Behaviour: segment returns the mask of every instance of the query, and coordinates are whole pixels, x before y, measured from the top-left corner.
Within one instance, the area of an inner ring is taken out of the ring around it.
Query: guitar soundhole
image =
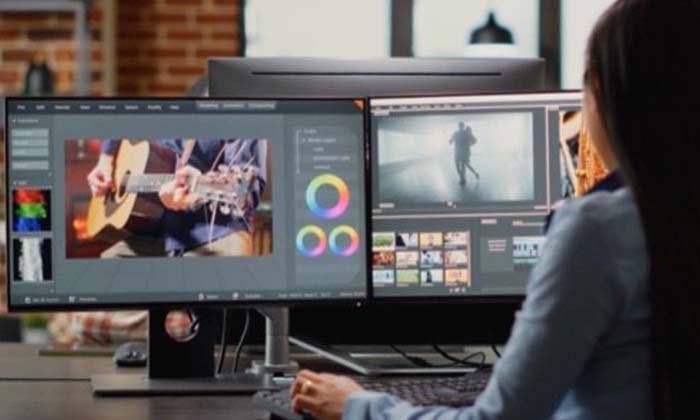
[[[115,198],[117,202],[121,201],[125,196],[127,192],[126,191],[126,187],[128,183],[129,178],[131,171],[127,170],[124,174],[119,181],[119,182],[116,189]]]

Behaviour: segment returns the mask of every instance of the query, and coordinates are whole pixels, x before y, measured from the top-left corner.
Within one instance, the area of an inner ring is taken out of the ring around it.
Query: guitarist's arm
[[[105,195],[112,187],[113,181],[112,176],[114,168],[114,157],[118,149],[120,144],[118,140],[107,140],[101,142],[101,152],[99,156],[98,161],[94,168],[90,171],[87,177],[87,181],[93,196]]]
[[[106,194],[112,187],[113,183],[112,177],[114,156],[104,153],[99,156],[98,161],[94,168],[89,173],[87,177],[87,181],[93,196],[98,196]]]

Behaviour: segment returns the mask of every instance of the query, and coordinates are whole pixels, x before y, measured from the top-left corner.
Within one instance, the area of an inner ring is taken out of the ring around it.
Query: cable
[[[223,316],[221,330],[221,349],[219,357],[217,370],[217,374],[221,374],[223,367],[226,351],[229,334],[228,331],[229,327],[228,322],[229,315],[229,311],[226,307],[223,310]]]
[[[499,360],[501,358],[501,354],[497,348],[496,344],[495,343],[491,343],[491,348],[494,353]]]
[[[475,352],[470,354],[463,358],[458,358],[451,355],[445,351],[436,344],[433,344],[432,346],[436,352],[446,359],[452,361],[454,364],[477,368],[477,370],[482,370],[490,366],[485,363],[486,359],[486,354],[482,351]],[[471,362],[470,360],[478,356],[481,356],[481,361],[477,363]]]
[[[456,358],[448,354],[434,344],[433,346],[439,354],[451,361],[451,363],[441,364],[431,363],[420,357],[416,356],[412,356],[402,350],[396,345],[390,345],[391,348],[411,363],[416,366],[424,368],[448,368],[458,366],[476,367],[479,371],[490,366],[485,363],[486,356],[485,353],[481,352],[472,353],[463,359]],[[477,356],[481,356],[481,362],[477,363],[470,362],[470,360]]]
[[[233,374],[237,373],[240,357],[241,352],[246,340],[249,328],[250,322],[250,309],[245,309],[245,321],[241,336],[237,344],[235,351],[235,355],[233,369]]]
[[[419,367],[435,367],[425,360],[419,357],[409,355],[398,347],[399,346],[390,343],[390,347],[396,352],[408,361],[415,365]]]

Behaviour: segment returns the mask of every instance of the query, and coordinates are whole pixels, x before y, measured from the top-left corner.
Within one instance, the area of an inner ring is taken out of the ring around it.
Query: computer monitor
[[[449,96],[370,98],[370,177],[372,298],[369,306],[350,311],[351,320],[334,314],[334,325],[344,331],[345,343],[436,345],[448,344],[503,343],[509,335],[514,313],[524,298],[527,277],[538,259],[545,241],[545,221],[554,204],[572,195],[581,126],[581,92],[554,92]],[[391,373],[393,369],[378,368],[318,341],[333,340],[312,322],[326,308],[292,311],[294,324],[301,324],[304,330],[291,333],[305,338],[297,344],[318,352],[360,372]]]
[[[563,138],[578,138],[573,114],[580,109],[580,93],[561,92],[405,98],[370,98],[370,127],[373,298],[389,300],[463,300],[475,297],[515,297],[524,295],[527,276],[539,257],[545,242],[544,226],[546,216],[564,195],[572,174],[567,170]]]
[[[282,91],[289,96],[322,95],[340,95],[395,96],[423,94],[427,95],[487,92],[537,91],[544,88],[544,63],[542,59],[466,58],[434,59],[418,58],[399,58],[358,60],[311,58],[212,58],[209,62],[209,94],[214,97],[232,95],[275,95]],[[515,311],[519,304],[519,299],[503,299],[493,296],[483,299],[469,299],[470,305],[449,306],[423,300],[419,303],[396,300],[387,305],[372,301],[371,305],[352,309],[328,307],[290,307],[292,320],[290,332],[294,335],[319,338],[329,344],[422,344],[432,341],[456,343],[495,341],[501,342],[507,338]],[[428,327],[422,327],[424,318],[439,319],[472,318],[484,315],[493,322],[479,324],[467,332],[453,328],[447,323],[432,324]],[[330,334],[325,326],[317,322],[321,318],[333,319],[334,324],[343,334]]]
[[[10,310],[69,310],[135,308],[155,309],[177,307],[197,307],[203,312],[212,307],[293,304],[299,302],[331,302],[357,304],[367,297],[365,174],[365,103],[363,99],[298,100],[278,99],[167,99],[9,98],[6,105],[8,292]],[[178,352],[160,355],[153,334],[164,325],[151,316],[150,376],[178,376],[177,366],[155,366]],[[204,370],[185,374],[210,377],[213,370],[211,328],[200,322],[200,335],[210,334],[209,348],[200,359]]]
[[[544,60],[519,58],[402,58],[364,59],[290,58],[261,58],[213,58],[209,60],[209,91],[212,96],[295,97],[326,96],[374,96],[420,94],[448,94],[463,93],[536,90],[544,87]]]

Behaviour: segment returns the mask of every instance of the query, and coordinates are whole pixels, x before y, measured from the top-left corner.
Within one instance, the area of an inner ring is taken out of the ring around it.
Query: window
[[[247,0],[245,4],[246,56],[305,56],[355,58],[372,57],[384,57],[390,55],[390,0],[298,0],[290,1],[268,0]]]
[[[588,37],[597,19],[613,2],[613,0],[588,0],[584,2],[577,0],[562,0],[561,9],[562,16],[561,23],[562,88],[569,89],[576,89],[581,88],[584,68],[584,55]]]
[[[486,23],[490,11],[494,11],[496,19],[499,25],[508,29],[513,36],[515,47],[510,55],[529,57],[539,57],[539,0],[502,0],[498,1],[480,0],[414,0],[413,39],[413,51],[415,56],[434,57],[465,56],[465,48],[472,31]]]

